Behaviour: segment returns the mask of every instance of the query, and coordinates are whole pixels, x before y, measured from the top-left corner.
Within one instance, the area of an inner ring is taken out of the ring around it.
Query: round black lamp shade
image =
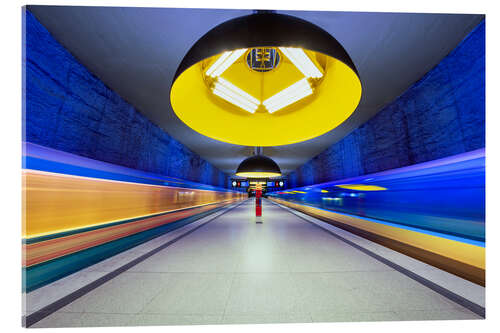
[[[264,147],[286,145],[304,141],[324,134],[340,125],[355,111],[361,98],[362,86],[357,70],[350,56],[339,42],[326,31],[311,23],[296,17],[274,13],[256,13],[227,21],[215,27],[200,38],[185,55],[175,74],[170,92],[170,100],[173,110],[180,120],[196,132],[216,140],[244,146],[255,146]],[[243,131],[236,124],[245,124],[253,131]]]
[[[254,156],[250,157],[241,162],[237,169],[236,174],[238,176],[249,178],[263,178],[276,177],[281,175],[281,171],[279,167],[272,159],[265,156],[259,155]]]
[[[357,70],[350,56],[339,42],[331,35],[321,28],[309,22],[293,16],[274,13],[259,13],[236,18],[225,22],[217,26],[208,32],[195,43],[185,56],[177,70],[173,82],[185,70],[198,62],[227,50],[278,45],[282,46],[299,47],[325,54],[337,59],[349,67],[357,74]]]

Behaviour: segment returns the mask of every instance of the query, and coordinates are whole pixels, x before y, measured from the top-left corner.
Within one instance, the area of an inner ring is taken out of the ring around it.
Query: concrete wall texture
[[[24,125],[23,132],[24,140],[33,143],[94,159],[141,170],[227,188],[228,176],[188,149],[146,118],[85,68],[62,46],[51,35],[30,12],[26,10],[25,21],[25,88],[23,120]]]
[[[371,119],[342,139],[288,175],[289,187],[303,186],[372,173],[428,161],[485,147],[485,25],[484,20],[446,57],[436,66],[394,101],[385,107]]]

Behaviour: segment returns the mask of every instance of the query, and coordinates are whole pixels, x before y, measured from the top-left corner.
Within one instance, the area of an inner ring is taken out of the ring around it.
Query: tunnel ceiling
[[[193,44],[210,29],[227,20],[253,12],[249,10],[229,10],[96,7],[27,6],[28,8],[59,42],[69,50],[82,64],[152,121],[189,148],[225,172],[232,174],[243,159],[252,155],[253,148],[224,143],[205,137],[189,128],[177,118],[170,105],[169,92],[174,74],[182,59]],[[462,39],[483,19],[484,15],[471,15],[339,12],[277,11],[307,20],[329,32],[343,45],[357,67],[363,86],[363,95],[357,110],[346,122],[326,134],[308,141],[285,146],[265,147],[263,153],[278,163],[283,173],[287,174],[339,140],[373,116],[385,105],[392,101],[426,73],[459,44]],[[245,124],[234,124],[243,128]]]

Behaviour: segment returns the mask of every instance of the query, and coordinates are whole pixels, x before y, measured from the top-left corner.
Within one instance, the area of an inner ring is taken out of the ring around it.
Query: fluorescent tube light
[[[238,49],[233,51],[226,51],[210,66],[206,72],[206,75],[213,77],[219,76],[230,66],[248,49]]]
[[[226,51],[210,66],[206,72],[207,77],[208,76],[212,76],[212,74],[215,70],[216,68],[220,66],[220,64],[224,62],[232,53],[231,51]]]
[[[286,88],[274,95],[269,98],[265,101],[263,103],[265,106],[276,103],[276,102],[293,94],[297,91],[302,90],[306,90],[304,89],[310,88],[310,86],[306,78],[305,78],[298,81],[287,88]]]
[[[313,91],[309,88],[308,90],[301,91],[294,95],[289,97],[289,98],[283,100],[276,104],[272,105],[268,107],[267,108],[270,113],[273,113],[304,98],[310,95]]]
[[[228,81],[221,77],[218,77],[216,85],[219,83],[223,86],[227,87],[229,89],[235,93],[245,98],[251,102],[259,106],[260,102],[260,101],[244,91],[239,88]]]
[[[213,92],[216,95],[237,106],[251,113],[255,112],[257,108],[257,106],[252,106],[248,104],[242,102],[238,99],[234,98],[235,96],[228,95],[227,93],[218,89],[214,89]]]
[[[239,107],[249,112],[254,113],[260,104],[260,101],[255,98],[249,94],[239,88],[230,82],[220,77],[219,77],[215,83],[213,92],[218,96]]]
[[[245,110],[252,110],[252,114],[257,107],[257,106],[253,104],[250,103],[239,96],[233,93],[222,87],[217,88],[213,90],[221,93],[225,96],[228,96],[230,100],[228,100],[234,104],[234,101],[238,102],[241,106],[242,105],[246,106]]]
[[[267,108],[270,113],[272,113],[289,105],[294,103],[299,100],[309,95],[313,92],[306,78],[300,80],[287,88],[272,96],[263,102],[264,106]]]
[[[321,72],[301,48],[283,47],[279,48],[294,65],[308,78],[320,78],[324,75]]]
[[[222,93],[226,96],[228,96],[232,99],[230,100],[235,100],[239,102],[241,104],[245,105],[252,110],[257,108],[257,105],[251,103],[247,100],[238,95],[233,93],[233,92],[222,86],[216,86],[218,87],[214,88],[214,92],[216,90]]]

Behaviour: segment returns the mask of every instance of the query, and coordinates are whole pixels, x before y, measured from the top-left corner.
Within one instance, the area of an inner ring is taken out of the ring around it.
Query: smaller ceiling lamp
[[[281,176],[281,171],[279,167],[272,159],[262,155],[255,155],[248,158],[241,162],[237,169],[236,174],[237,176],[249,178],[269,178],[274,177]]]

